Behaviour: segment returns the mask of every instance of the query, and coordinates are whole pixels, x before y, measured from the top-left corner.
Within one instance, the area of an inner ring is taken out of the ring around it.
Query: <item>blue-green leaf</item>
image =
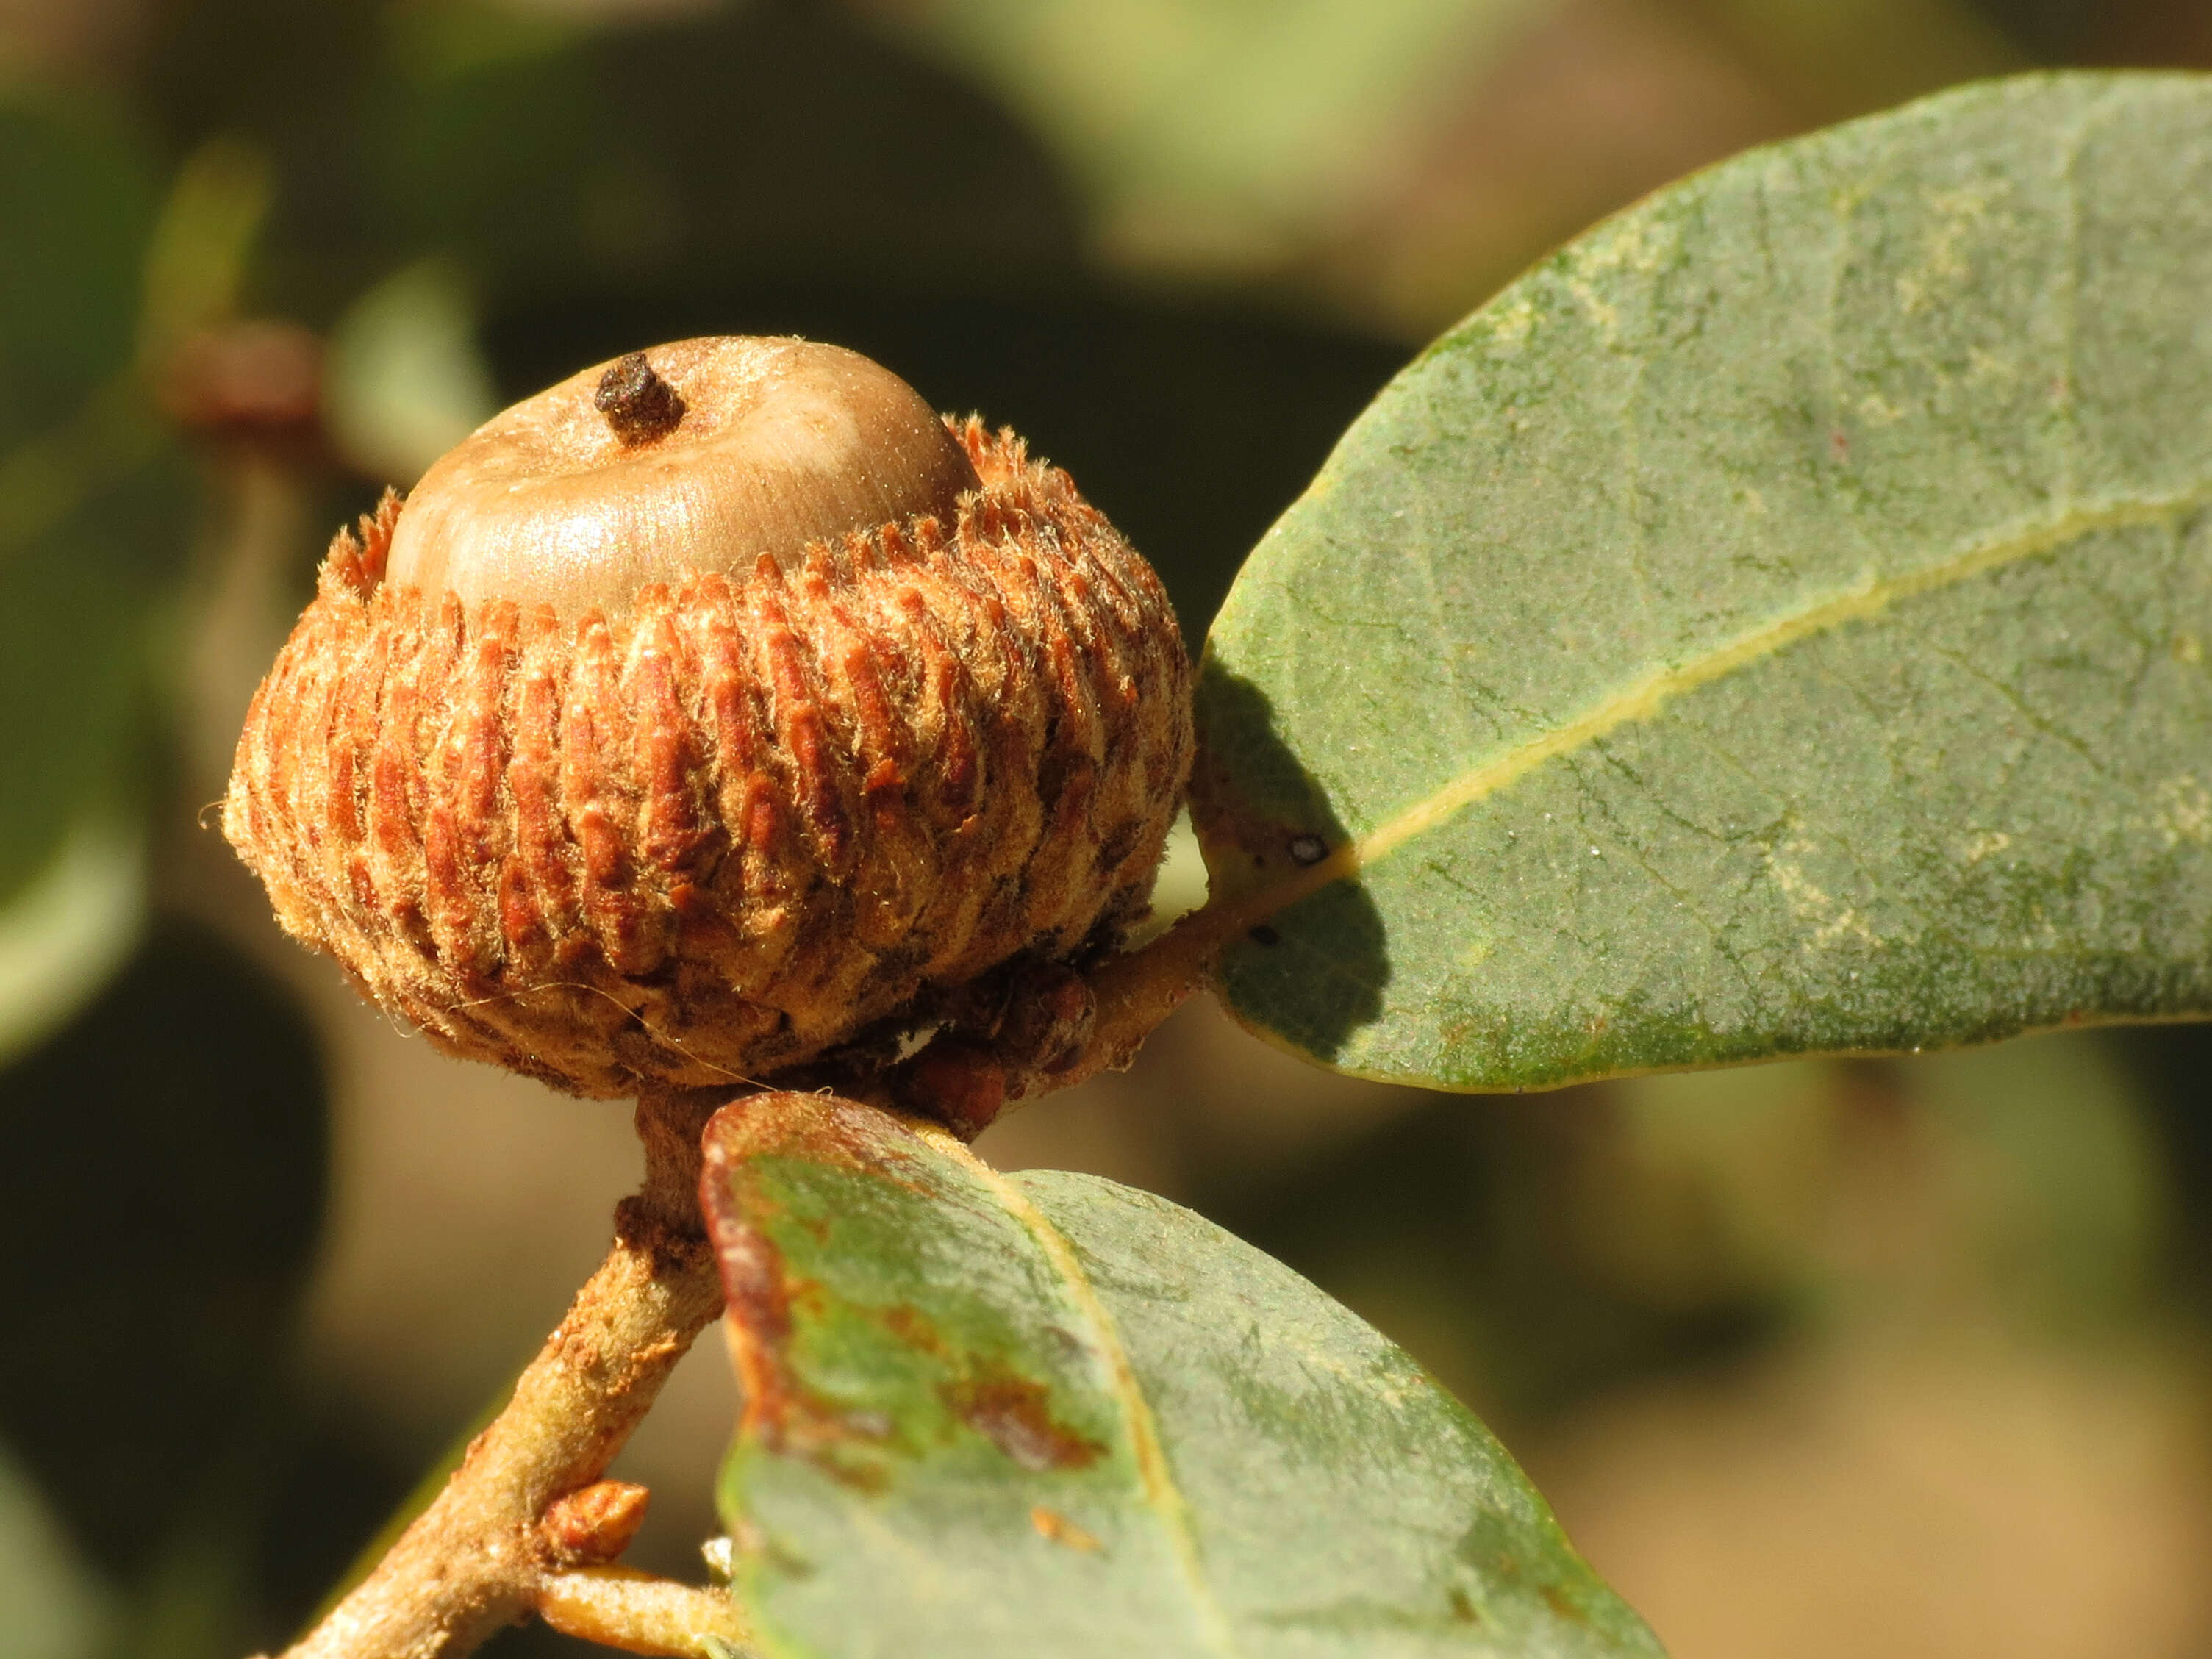
[[[1485,1090],[1805,1052],[1911,1049],[2068,1023],[2212,1012],[2212,96],[2202,75],[2043,76],[1981,85],[1738,159],[1662,192],[1570,246],[1442,339],[1386,390],[1248,563],[1207,644],[1195,817],[1217,886],[1261,926],[1225,955],[1218,982],[1237,1017],[1286,1045],[1346,1071]]]

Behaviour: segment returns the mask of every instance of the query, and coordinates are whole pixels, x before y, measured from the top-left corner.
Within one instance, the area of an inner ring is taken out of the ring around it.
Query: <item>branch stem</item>
[[[1126,1068],[1151,1033],[1204,982],[1212,960],[1233,928],[1225,927],[1227,908],[1208,905],[1186,916],[1147,945],[1104,963],[1090,977],[1096,1004],[1095,1023],[1079,1057],[1054,1072],[1051,1092],[1073,1086],[1103,1071]]]
[[[549,1504],[599,1480],[696,1334],[720,1312],[723,1291],[697,1209],[700,1131],[720,1093],[667,1092],[643,1096],[636,1114],[647,1168],[642,1191],[617,1206],[612,1248],[536,1358],[520,1376],[509,1404],[472,1443],[446,1486],[377,1565],[284,1659],[457,1659],[540,1603],[550,1582],[574,1578],[541,1525]]]
[[[552,1573],[540,1580],[534,1603],[538,1614],[556,1632],[627,1652],[677,1659],[714,1659],[733,1649],[742,1653],[749,1636],[727,1593],[698,1589],[617,1565]]]
[[[1016,1103],[1073,1087],[1103,1071],[1125,1068],[1145,1041],[1206,980],[1212,958],[1241,924],[1240,913],[1230,905],[1212,902],[1141,947],[1109,959],[1091,970],[1084,983],[1091,1013],[1082,1036],[1071,1048],[1048,1057],[979,1045],[957,1032],[945,1034],[872,1080],[843,1086],[851,1097],[936,1119],[969,1141]]]
[[[1207,979],[1216,958],[1225,946],[1281,909],[1358,871],[1352,848],[1260,890],[1232,896],[1215,896],[1143,946],[1108,960],[1089,976],[1096,1003],[1095,1023],[1080,1052],[1073,1060],[1057,1066],[1039,1093],[1054,1092],[1086,1080],[1101,1071],[1127,1068],[1149,1035]]]
[[[700,1135],[726,1091],[661,1091],[641,1097],[636,1124],[647,1153],[643,1189],[617,1207],[611,1250],[517,1384],[508,1405],[474,1442],[446,1486],[373,1570],[283,1659],[460,1659],[502,1626],[535,1612],[567,1633],[635,1653],[685,1656],[711,1655],[746,1639],[729,1598],[613,1566],[581,1564],[548,1532],[548,1508],[598,1481],[694,1338],[722,1309],[722,1285],[699,1214]],[[1013,1094],[1053,1092],[1129,1062],[1146,1036],[1203,981],[1214,954],[1249,919],[1243,907],[1212,903],[1145,946],[1101,965],[1088,979],[1094,1012],[1080,1046],[1043,1073],[1021,1073]],[[988,1114],[963,1123],[958,1100],[931,1099],[926,1076],[909,1060],[878,1079],[868,1094],[880,1103],[917,1096],[967,1137],[995,1116],[1009,1079],[994,1081]]]

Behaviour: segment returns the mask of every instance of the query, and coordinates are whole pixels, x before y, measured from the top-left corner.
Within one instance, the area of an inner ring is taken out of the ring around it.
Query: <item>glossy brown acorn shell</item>
[[[647,587],[617,619],[391,590],[380,580],[398,502],[334,543],[310,605],[252,702],[224,812],[225,834],[266,884],[285,929],[343,963],[368,996],[456,1054],[499,1063],[583,1096],[628,1096],[651,1082],[702,1086],[762,1078],[1022,955],[1066,959],[1141,915],[1190,762],[1189,666],[1170,608],[1153,572],[1059,471],[1028,462],[1018,438],[957,428],[982,483],[949,528],[927,517],[808,550],[803,560]]]

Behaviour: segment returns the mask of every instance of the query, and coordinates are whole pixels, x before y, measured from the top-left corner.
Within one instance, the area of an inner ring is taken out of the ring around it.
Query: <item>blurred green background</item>
[[[329,533],[505,402],[618,350],[695,332],[805,332],[874,354],[944,407],[1018,424],[1162,569],[1194,644],[1243,555],[1396,366],[1537,254],[1643,191],[1731,151],[1973,77],[2046,63],[2212,64],[2212,9],[2197,0],[0,0],[0,1656],[215,1658],[283,1641],[413,1482],[530,1352],[596,1258],[636,1163],[626,1112],[443,1059],[355,1001],[331,964],[291,948],[210,825],[246,700],[302,602]],[[1453,1098],[1346,1081],[1299,1066],[1193,1006],[1133,1069],[1010,1119],[980,1144],[998,1163],[1091,1169],[1191,1204],[1311,1275],[1407,1345],[1488,1417],[1555,1500],[1572,1534],[1684,1658],[2212,1655],[2212,1033],[2196,1028],[2052,1038],[1917,1061],[1798,1064],[1510,1098]],[[694,1578],[733,1395],[708,1342],[617,1468],[656,1492],[638,1563]],[[511,1659],[575,1645],[520,1630],[494,1645]],[[1170,903],[1202,890],[1187,848],[1164,879]]]

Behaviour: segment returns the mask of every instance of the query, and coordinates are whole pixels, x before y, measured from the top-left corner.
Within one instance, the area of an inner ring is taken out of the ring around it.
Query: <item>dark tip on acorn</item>
[[[654,372],[643,351],[634,351],[614,362],[600,378],[593,402],[624,447],[633,447],[663,437],[679,425],[687,407],[672,386]]]

